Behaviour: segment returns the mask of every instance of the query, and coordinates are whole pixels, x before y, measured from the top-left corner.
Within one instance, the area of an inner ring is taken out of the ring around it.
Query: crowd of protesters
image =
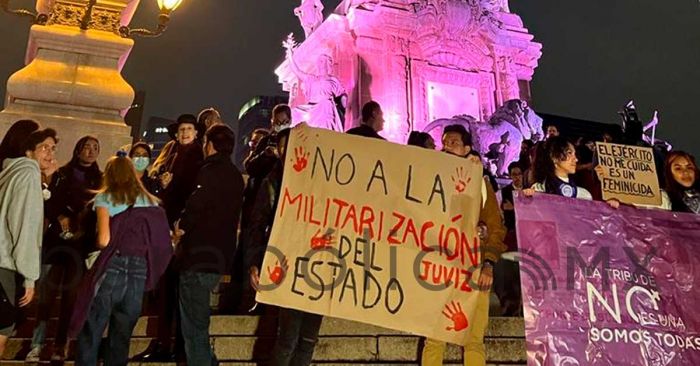
[[[120,152],[101,152],[99,137],[85,136],[76,143],[71,160],[59,168],[55,156],[60,136],[30,120],[17,121],[3,137],[0,152],[0,355],[14,331],[18,310],[36,300],[36,321],[27,362],[36,362],[49,355],[52,361],[65,360],[69,339],[76,339],[76,365],[96,365],[100,357],[109,365],[125,365],[129,360],[130,337],[145,304],[154,309],[158,323],[157,337],[133,361],[166,362],[184,358],[189,365],[219,364],[209,342],[210,295],[224,275],[229,275],[241,309],[255,309],[254,295],[259,286],[261,268],[280,194],[292,113],[287,105],[278,105],[272,111],[270,129],[256,129],[249,138],[250,151],[244,163],[247,182],[231,160],[236,138],[216,110],[209,108],[197,115],[182,114],[170,129],[172,139],[154,159],[150,145],[141,141]],[[544,142],[523,141],[520,161],[509,165],[509,184],[501,188],[485,168],[478,230],[484,250],[475,318],[470,319],[471,335],[464,347],[466,365],[485,365],[486,356],[483,339],[488,323],[491,286],[501,303],[501,315],[522,315],[517,263],[501,259],[501,253],[517,251],[514,197],[518,194],[537,197],[537,192],[589,200],[602,200],[599,179],[604,172],[596,166],[594,142],[560,136],[557,126],[547,126]],[[278,335],[269,359],[273,365],[310,365],[323,317],[297,310],[267,307],[278,314]],[[697,180],[698,168],[692,155],[678,151],[668,153],[659,169],[664,200],[658,208],[700,215],[700,188]],[[463,125],[446,126],[441,136],[442,152],[478,161],[482,159],[472,148],[471,136]],[[346,133],[380,140],[385,119],[380,104],[371,101],[363,106],[361,124]],[[423,365],[442,365],[445,342],[427,339],[421,355]],[[407,144],[434,150],[437,142],[429,133],[411,132]],[[48,321],[54,308],[58,309],[58,320],[51,352],[46,352]],[[641,134],[634,139],[629,132],[622,143],[642,145]],[[103,173],[96,161],[105,153],[110,155]],[[602,134],[599,141],[612,142],[610,134]],[[621,204],[613,199],[607,203],[615,209]]]

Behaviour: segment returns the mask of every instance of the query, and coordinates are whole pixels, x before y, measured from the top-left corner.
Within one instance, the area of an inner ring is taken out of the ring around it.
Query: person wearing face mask
[[[238,242],[240,243],[236,250],[233,269],[233,298],[240,298],[240,307],[247,310],[253,303],[254,294],[249,292],[247,271],[241,269],[241,265],[248,249],[250,221],[260,186],[263,180],[273,169],[279,160],[277,148],[279,132],[289,128],[292,124],[292,113],[290,107],[285,104],[278,104],[272,109],[271,131],[259,139],[244,162],[245,171],[248,175],[248,180],[245,187],[241,218],[240,233]]]
[[[287,144],[291,130],[287,129],[278,134],[278,153],[280,158],[271,172],[263,181],[252,215],[250,241],[249,250],[245,259],[245,267],[249,270],[250,284],[255,291],[259,291],[261,267],[268,245],[270,230],[274,222],[276,209],[279,202],[287,150]],[[299,366],[311,364],[315,347],[318,342],[318,335],[323,320],[323,316],[289,308],[280,307],[277,338],[270,356],[269,364],[275,366],[285,366],[292,365]],[[282,265],[286,267],[286,260]],[[284,268],[287,273],[288,268]]]
[[[672,210],[675,212],[680,212],[700,214],[700,185],[698,178],[700,172],[697,165],[694,157],[686,152],[680,151],[670,152],[665,161],[665,183],[666,191],[670,197]]]
[[[255,181],[261,181],[271,171],[277,160],[276,151],[276,134],[292,125],[292,113],[290,107],[285,104],[278,104],[272,109],[271,130],[269,134],[260,138],[258,142],[244,162],[244,167],[246,172],[257,187],[260,183]],[[253,198],[255,197],[255,192],[250,192]]]
[[[148,192],[153,195],[158,196],[162,189],[158,180],[147,174],[147,170],[151,162],[151,154],[152,154],[150,146],[144,142],[140,142],[133,144],[129,152],[129,157],[132,161],[138,177]]]

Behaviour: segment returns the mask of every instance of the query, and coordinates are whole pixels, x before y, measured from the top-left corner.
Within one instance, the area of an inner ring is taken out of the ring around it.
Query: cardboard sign
[[[469,333],[478,294],[477,283],[481,261],[480,246],[476,226],[481,207],[482,164],[476,159],[462,158],[435,151],[298,125],[291,133],[276,214],[261,274],[261,289],[257,296],[259,302],[340,318],[358,321],[463,345]]]
[[[516,198],[515,202],[528,360],[529,366],[587,365],[607,366],[630,365],[700,365],[700,292],[697,288],[700,284],[700,215],[677,214],[660,210],[640,210],[627,206],[614,211],[604,203],[570,199],[548,195],[536,195],[534,199]]]
[[[656,170],[654,155],[652,148],[605,143],[596,143],[599,163],[603,167],[605,172],[600,178],[603,196],[605,200],[616,199],[623,203],[656,206],[661,205],[662,201],[661,191]]]

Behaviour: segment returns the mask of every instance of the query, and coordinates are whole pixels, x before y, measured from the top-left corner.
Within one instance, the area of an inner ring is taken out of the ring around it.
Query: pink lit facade
[[[465,114],[486,122],[499,106],[511,99],[530,100],[529,85],[541,54],[541,44],[534,42],[518,15],[509,13],[506,0],[395,0],[353,1],[347,0],[294,50],[294,60],[298,68],[314,74],[320,57],[329,55],[332,60],[332,75],[339,80],[346,93],[346,112],[343,123],[346,130],[359,124],[361,105],[370,100],[375,100],[383,106],[386,123],[382,135],[390,140],[403,143],[411,130],[423,130],[431,121]],[[298,73],[294,71],[288,58],[276,71],[284,90],[290,92],[290,105],[298,111],[304,111],[309,104],[305,86]],[[308,120],[308,115],[297,111],[296,122]]]

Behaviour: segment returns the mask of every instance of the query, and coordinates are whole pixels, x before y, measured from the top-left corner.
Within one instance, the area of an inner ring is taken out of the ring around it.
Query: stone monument
[[[293,109],[309,105],[308,81],[295,72],[295,68],[312,71],[320,59],[325,59],[332,70],[328,73],[336,78],[347,95],[346,109],[342,123],[344,131],[358,124],[362,105],[371,99],[382,104],[386,122],[382,135],[392,141],[404,143],[411,130],[422,130],[433,121],[461,115],[471,116],[478,121],[487,121],[499,106],[510,100],[530,101],[529,85],[541,54],[541,44],[535,42],[518,15],[510,13],[506,0],[346,0],[295,49],[293,61],[289,56],[275,71],[284,90],[290,93],[289,103]],[[328,121],[309,124],[321,127],[328,125]],[[309,116],[297,122],[314,119]]]
[[[134,44],[134,40],[118,36],[120,26],[128,26],[140,0],[96,0],[90,20],[90,29],[82,31],[79,27],[84,16],[88,0],[38,0],[36,6],[38,13],[49,15],[45,25],[35,25],[31,27],[25,67],[8,78],[4,110],[0,114],[0,134],[4,134],[12,123],[20,119],[34,119],[44,127],[51,127],[58,131],[60,141],[58,159],[61,164],[67,162],[71,155],[74,144],[82,136],[89,134],[97,136],[101,143],[101,161],[107,160],[119,147],[131,142],[130,129],[124,122],[123,116],[133,102],[134,91],[121,74],[121,70]]]

